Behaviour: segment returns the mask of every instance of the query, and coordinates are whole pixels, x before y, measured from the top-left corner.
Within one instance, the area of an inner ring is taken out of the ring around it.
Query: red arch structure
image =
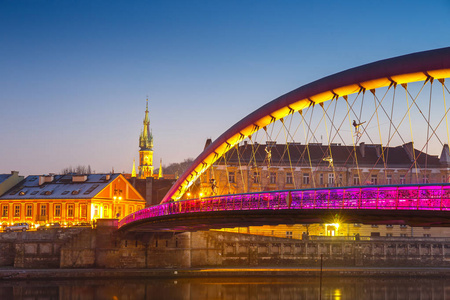
[[[212,143],[195,159],[193,163],[181,176],[164,197],[161,203],[180,200],[183,195],[205,170],[234,146],[260,129],[288,115],[313,105],[318,104],[341,97],[360,92],[362,90],[370,90],[388,86],[432,79],[437,79],[441,80],[450,77],[450,47],[415,53],[383,60],[350,69],[318,80],[298,88],[269,102],[245,117],[226,131]]]

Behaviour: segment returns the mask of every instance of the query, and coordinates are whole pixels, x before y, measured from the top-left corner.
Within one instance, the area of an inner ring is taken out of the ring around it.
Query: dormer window
[[[81,190],[73,190],[71,194],[74,195],[78,195],[80,191]]]
[[[19,194],[21,196],[28,194],[27,193],[27,191],[20,191]]]

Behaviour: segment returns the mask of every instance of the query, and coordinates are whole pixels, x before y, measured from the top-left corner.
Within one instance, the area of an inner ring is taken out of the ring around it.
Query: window
[[[14,204],[14,217],[20,217],[20,205],[16,204],[15,206]]]
[[[105,218],[109,218],[109,206],[105,204],[103,208],[104,212],[104,216]]]
[[[99,209],[98,205],[94,205],[94,212],[93,213],[94,217],[98,217],[99,213]]]
[[[329,173],[328,176],[328,186],[334,186],[334,173]]]
[[[309,177],[309,173],[303,173],[303,183],[304,185],[308,185],[309,183],[310,178]]]
[[[406,182],[405,175],[400,175],[400,184],[406,184]]]
[[[129,214],[133,213],[134,209],[134,207],[133,206],[129,206],[128,214]]]
[[[339,186],[342,186],[343,184],[343,175],[341,174],[339,174],[339,183],[338,181]]]
[[[55,209],[54,216],[56,217],[60,217],[61,215],[61,205],[59,204],[55,204]]]
[[[392,183],[392,175],[387,175],[386,182],[387,185],[391,185]]]
[[[374,228],[378,228],[378,225],[374,224],[372,224],[371,227]]]
[[[422,182],[425,183],[429,183],[429,175],[423,175]]]
[[[361,224],[359,223],[354,223],[354,227],[361,227]]]
[[[286,175],[286,184],[293,184],[293,179],[292,172],[287,172]]]
[[[86,218],[87,214],[87,209],[85,204],[82,204],[80,207],[80,216],[84,218]]]
[[[387,232],[386,237],[392,237],[394,235],[392,233],[388,233]]]
[[[258,183],[260,182],[259,178],[259,174],[258,172],[254,172],[253,175],[253,183]]]
[[[377,176],[376,174],[372,174],[371,177],[371,184],[376,185],[378,184],[377,180]]]
[[[276,184],[276,172],[271,172],[270,175],[270,184]]]
[[[431,237],[431,234],[423,234],[423,237]]]
[[[74,206],[73,204],[69,204],[68,207],[67,212],[67,216],[70,217],[74,217]]]
[[[400,237],[407,237],[407,234],[402,233],[401,235],[400,233]]]
[[[389,228],[392,229],[393,227],[394,226],[389,224],[385,226],[387,227],[385,228]]]
[[[26,207],[26,217],[31,217],[32,215],[33,208],[32,204],[27,204]]]
[[[233,172],[229,172],[228,175],[228,179],[230,183],[235,183],[235,173]]]
[[[116,209],[116,215],[117,219],[119,217],[121,217],[122,213],[122,208],[121,206],[117,206]]]
[[[353,185],[360,185],[359,178],[358,174],[354,174],[353,177]]]
[[[288,238],[292,239],[293,235],[293,232],[291,231],[286,231],[286,238]]]
[[[40,209],[41,207],[40,214],[42,216],[46,216],[47,214],[47,205],[45,204],[41,204]]]
[[[319,184],[322,185],[324,184],[324,178],[323,173],[320,173],[319,176]]]
[[[402,225],[404,224],[400,225],[401,230],[402,229],[406,229],[407,227],[407,225]]]
[[[4,205],[2,209],[2,217],[8,217],[8,206],[6,205]]]

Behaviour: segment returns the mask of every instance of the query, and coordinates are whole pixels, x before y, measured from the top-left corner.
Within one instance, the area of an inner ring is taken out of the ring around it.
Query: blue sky
[[[144,115],[146,95],[149,99],[151,126],[154,136],[155,163],[162,157],[164,165],[197,156],[203,148],[206,138],[215,138],[254,109],[291,90],[320,78],[352,67],[382,59],[414,52],[450,46],[450,1],[170,1],[44,1],[0,0],[0,174],[18,170],[22,175],[58,172],[67,166],[90,165],[96,172],[109,172],[113,167],[116,172],[130,172],[133,158],[138,158],[138,139]]]

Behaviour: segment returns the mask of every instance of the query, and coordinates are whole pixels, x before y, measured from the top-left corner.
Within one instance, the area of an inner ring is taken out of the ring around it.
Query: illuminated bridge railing
[[[157,217],[180,214],[202,212],[225,211],[268,210],[288,209],[293,210],[329,209],[410,210],[450,210],[450,184],[425,184],[421,185],[381,186],[342,187],[338,188],[289,190],[216,196],[204,198],[172,202],[146,208],[128,215],[119,221],[119,227],[137,221]]]

